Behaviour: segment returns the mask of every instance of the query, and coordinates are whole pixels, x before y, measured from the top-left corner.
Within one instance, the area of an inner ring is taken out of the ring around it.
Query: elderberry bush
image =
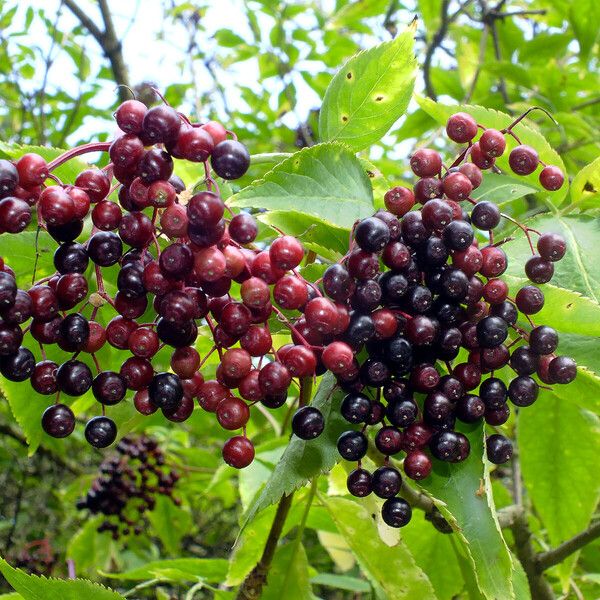
[[[345,393],[340,412],[351,427],[338,438],[337,447],[341,458],[357,463],[346,482],[350,494],[361,498],[372,493],[383,499],[382,518],[389,526],[402,527],[411,520],[411,506],[401,497],[402,483],[400,460],[405,476],[418,481],[429,477],[434,461],[460,463],[471,453],[468,438],[456,428],[457,423],[485,422],[491,430],[507,422],[512,409],[528,407],[537,400],[541,384],[567,384],[576,377],[576,364],[571,358],[556,355],[558,335],[551,327],[534,323],[534,316],[544,306],[544,294],[538,286],[551,280],[555,263],[566,254],[566,241],[556,233],[539,233],[515,222],[530,242],[532,255],[523,268],[532,285],[523,286],[511,299],[508,284],[503,278],[508,258],[493,233],[504,216],[493,202],[472,200],[471,194],[504,151],[513,125],[505,130],[486,129],[466,113],[458,113],[449,118],[445,132],[452,141],[466,145],[452,165],[446,168],[438,151],[421,147],[410,158],[410,167],[418,179],[412,188],[396,187],[385,194],[385,209],[355,224],[350,252],[339,263],[327,267],[322,279],[323,296],[309,301],[304,314],[311,343],[322,347],[322,365],[333,373]],[[511,152],[508,163],[516,175],[528,175],[540,167],[540,185],[551,191],[561,188],[564,177],[558,168],[542,164],[533,148],[521,145]],[[304,439],[313,438],[323,430],[323,418],[314,407],[300,408],[292,422],[295,434]],[[493,432],[486,441],[488,461],[500,465],[512,457],[512,444],[505,436]],[[360,464],[372,443],[382,457],[382,465],[371,473]],[[515,374],[508,384],[495,374],[508,364]],[[485,130],[477,143],[471,143],[480,128]],[[334,331],[339,319],[344,321],[341,333]],[[368,427],[376,429],[371,443],[368,434]],[[535,250],[531,236],[538,236]]]
[[[109,532],[115,540],[122,536],[139,535],[146,524],[145,514],[155,508],[157,496],[162,495],[170,498],[176,504],[180,503],[172,494],[179,477],[178,473],[165,464],[165,456],[154,439],[145,436],[123,438],[116,447],[116,453],[106,458],[99,467],[100,474],[93,483],[86,496],[77,503],[77,508],[81,510],[87,509],[92,514],[101,514],[106,517],[98,527],[99,532]]]

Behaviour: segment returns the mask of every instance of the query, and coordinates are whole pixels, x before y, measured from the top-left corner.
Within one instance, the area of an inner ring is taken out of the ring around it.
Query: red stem
[[[91,142],[93,143],[84,144],[76,147],[64,153],[49,163],[48,164],[48,171],[51,171],[69,160],[73,158],[87,153],[98,152],[107,152],[113,142]]]

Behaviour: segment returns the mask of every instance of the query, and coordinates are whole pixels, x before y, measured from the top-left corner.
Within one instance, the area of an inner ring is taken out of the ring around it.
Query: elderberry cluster
[[[55,403],[44,412],[41,425],[47,434],[64,438],[73,432],[76,418],[67,403],[59,400],[92,392],[103,412],[86,423],[85,438],[96,448],[108,447],[117,437],[116,423],[106,414],[107,408],[125,400],[130,391],[137,411],[148,416],[160,409],[167,419],[181,423],[191,416],[196,399],[204,410],[213,413],[226,431],[244,430],[226,443],[222,455],[230,465],[241,468],[253,461],[254,447],[245,434],[251,406],[259,402],[271,410],[284,405],[292,378],[314,376],[319,360],[302,334],[302,322],[294,330],[294,343],[275,352],[268,322],[273,313],[290,328],[294,327],[284,312],[301,310],[318,291],[296,271],[304,256],[304,248],[295,238],[282,234],[266,247],[253,245],[258,233],[257,223],[249,213],[233,214],[222,200],[210,168],[223,179],[237,179],[248,170],[249,156],[246,148],[218,123],[195,124],[166,104],[149,109],[137,100],[125,101],[114,115],[122,133],[111,143],[94,143],[74,148],[48,164],[37,154],[26,154],[14,163],[0,160],[0,233],[19,233],[25,229],[35,214],[38,228],[45,231],[59,244],[54,255],[55,274],[40,280],[27,290],[18,290],[13,271],[0,262],[0,373],[12,382],[30,380],[36,393],[55,396]],[[102,169],[87,169],[78,174],[73,184],[61,182],[52,170],[78,155],[95,151],[107,151],[111,162]],[[205,190],[189,192],[174,171],[174,162],[180,159],[202,164]],[[97,354],[106,343],[124,353],[119,371],[103,369]],[[202,358],[195,347],[199,327],[207,328],[215,344]],[[213,351],[221,358],[214,379],[205,380],[201,367]],[[152,361],[163,346],[171,347],[170,371],[155,367]],[[67,357],[59,362],[47,359],[46,348],[55,344]],[[105,280],[108,269],[116,270],[116,293],[109,293]],[[91,220],[91,235],[82,234],[85,219]],[[232,282],[239,285],[239,293],[231,294]],[[30,334],[32,341],[24,344],[24,334]]]
[[[100,475],[93,483],[85,498],[76,503],[79,510],[87,509],[92,514],[103,514],[106,518],[98,527],[99,532],[109,531],[114,539],[131,534],[139,535],[143,530],[145,522],[144,517],[146,513],[154,509],[157,495],[167,496],[177,505],[180,501],[172,496],[175,485],[179,478],[179,474],[165,464],[165,456],[154,439],[144,436],[123,438],[116,447],[116,454],[105,459],[100,466]]]
[[[457,422],[476,423],[483,419],[491,428],[504,424],[510,416],[510,406],[525,407],[536,401],[540,385],[533,375],[545,383],[568,383],[576,377],[576,364],[571,358],[554,355],[559,341],[555,329],[533,323],[531,316],[540,311],[544,303],[543,291],[531,284],[520,289],[512,300],[507,283],[501,277],[507,267],[507,257],[500,244],[494,244],[493,232],[504,216],[493,202],[472,200],[471,192],[481,184],[484,170],[492,168],[497,157],[503,154],[511,128],[501,131],[486,128],[477,142],[472,142],[481,127],[469,114],[457,113],[449,119],[446,130],[451,141],[469,144],[450,168],[446,168],[438,151],[420,148],[410,158],[410,168],[419,178],[413,189],[397,186],[385,195],[386,208],[355,224],[349,255],[326,269],[321,285],[327,297],[310,301],[319,305],[314,317],[306,306],[305,320],[321,324],[309,342],[324,346],[321,357],[323,365],[337,376],[338,383],[347,393],[341,405],[341,414],[348,423],[358,426],[343,433],[336,442],[341,458],[358,463],[347,479],[348,492],[361,498],[372,492],[384,500],[382,515],[384,522],[397,528],[406,525],[411,517],[411,505],[399,496],[402,484],[400,469],[390,458],[403,458],[403,472],[412,480],[422,480],[430,475],[434,460],[456,463],[466,460],[471,450],[468,438],[456,428]],[[539,235],[536,254],[529,235],[535,231],[518,224],[529,240],[533,255],[524,266],[528,278],[535,284],[547,283],[566,250],[565,240],[554,232]],[[293,432],[306,440],[323,428],[323,417],[315,407],[303,407],[293,416]],[[515,174],[531,174],[540,162],[534,149],[521,145],[510,153],[509,163]],[[512,442],[496,432],[487,438],[487,457],[493,463],[502,464],[512,457]],[[383,465],[371,473],[360,464],[369,449],[368,426],[377,426],[373,444],[384,457]],[[561,187],[564,176],[556,167],[544,166],[540,174],[541,184],[550,191]],[[508,364],[517,375],[507,385],[495,373]],[[335,314],[346,322],[342,335],[334,335]],[[526,329],[517,324],[520,311],[526,323]]]

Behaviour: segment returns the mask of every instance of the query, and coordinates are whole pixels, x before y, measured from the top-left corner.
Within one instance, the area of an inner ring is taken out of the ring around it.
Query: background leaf
[[[457,464],[451,464],[435,461],[431,475],[420,484],[432,497],[440,510],[454,527],[456,532],[465,545],[475,571],[479,587],[483,595],[490,600],[514,597],[512,582],[513,567],[511,558],[496,518],[494,504],[490,489],[489,474],[482,459],[484,453],[482,425],[463,425],[457,428],[468,437],[471,447],[471,452],[466,460]]]
[[[329,143],[306,148],[278,164],[261,179],[256,181],[233,196],[228,202],[229,206],[264,208],[272,210],[293,210],[312,215],[341,227],[350,228],[356,220],[367,216],[373,212],[373,196],[369,179],[357,158],[341,144]]]
[[[410,27],[392,40],[365,51],[350,59],[334,77],[327,89],[319,115],[319,130],[321,141],[342,141],[355,151],[359,151],[380,140],[391,127],[404,113],[408,105],[414,85],[416,61],[414,57],[414,29]]]
[[[391,547],[381,542],[373,515],[363,506],[357,502],[339,497],[320,497],[326,506],[340,533],[347,541],[365,575],[375,587],[378,597],[396,600],[420,598],[436,598],[433,588],[427,577],[417,565],[412,555],[402,541]]]

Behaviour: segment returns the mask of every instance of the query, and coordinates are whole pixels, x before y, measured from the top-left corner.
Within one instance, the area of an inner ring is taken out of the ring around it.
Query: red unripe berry
[[[197,394],[197,398],[200,406],[208,412],[215,412],[220,402],[230,395],[230,390],[214,379],[204,382],[200,387]]]
[[[292,275],[282,277],[275,285],[273,291],[273,297],[276,303],[285,309],[294,310],[299,309],[307,303],[308,299],[308,286],[297,277]]]
[[[250,373],[252,366],[252,362],[250,354],[245,350],[241,348],[233,348],[226,351],[221,361],[221,366],[225,375],[233,379],[241,379]]]
[[[216,412],[217,419],[223,428],[229,430],[235,430],[245,426],[248,421],[250,416],[250,412],[246,403],[237,397],[230,396],[221,401],[217,407]]]
[[[271,349],[272,343],[272,338],[268,327],[256,325],[251,325],[247,331],[240,337],[240,344],[243,349],[250,353],[251,356],[264,356]]]
[[[241,297],[244,304],[250,308],[259,308],[264,306],[270,301],[270,289],[268,284],[264,280],[257,277],[251,277],[242,283],[241,288]]]
[[[323,297],[311,299],[306,305],[305,310],[305,318],[309,327],[322,334],[331,334],[336,327],[339,316],[338,311],[334,303]]]
[[[478,188],[481,184],[482,180],[482,175],[481,170],[476,164],[472,163],[463,163],[459,168],[459,172],[465,175],[470,181],[474,189]]]
[[[410,158],[410,166],[416,176],[423,177],[432,177],[440,173],[442,165],[441,155],[435,150],[427,148],[420,148],[414,152]]]
[[[342,374],[351,368],[354,358],[354,354],[352,348],[346,343],[339,341],[335,341],[326,346],[322,354],[322,361],[325,367],[333,373],[336,374]]]
[[[481,150],[485,155],[491,158],[495,158],[500,156],[503,154],[506,147],[506,141],[504,135],[499,130],[493,129],[486,129],[481,136],[478,143]]]
[[[200,367],[200,356],[197,350],[189,345],[184,347],[178,348],[172,354],[170,363],[173,370],[181,379],[188,379],[193,377]]]
[[[124,102],[118,107],[114,115],[118,126],[124,133],[139,134],[142,130],[144,117],[147,111],[147,106],[140,101],[133,99]]]
[[[412,191],[406,187],[397,186],[385,193],[384,202],[387,210],[391,213],[399,217],[403,216],[412,209],[415,203],[415,197]]]
[[[229,465],[235,468],[240,469],[247,467],[252,463],[255,455],[255,451],[252,442],[245,437],[241,436],[235,436],[228,440],[224,445],[222,453],[224,461]]]
[[[16,163],[16,167],[19,179],[19,185],[25,188],[29,188],[42,185],[48,177],[48,169],[46,160],[38,154],[32,153],[28,153],[21,156]]]
[[[227,132],[225,128],[221,123],[214,121],[210,121],[202,125],[201,129],[207,132],[211,137],[215,146],[220,143],[227,139]]]
[[[495,163],[495,159],[484,154],[480,147],[479,143],[477,142],[471,146],[470,152],[470,156],[472,161],[479,169],[486,170],[491,168]]]
[[[291,347],[285,354],[285,358],[281,360],[292,376],[297,377],[305,377],[314,375],[317,364],[317,360],[313,351],[305,346],[301,345]]]
[[[539,179],[540,183],[546,190],[555,191],[561,188],[564,182],[564,175],[560,169],[555,166],[549,165],[544,167],[540,173]]]
[[[507,267],[507,257],[505,253],[501,248],[493,246],[488,246],[481,249],[483,263],[480,269],[480,273],[485,277],[491,278],[498,277],[503,273],[504,273]]]
[[[539,160],[537,151],[532,147],[524,145],[520,145],[512,150],[509,156],[509,164],[511,168],[516,174],[524,176],[533,173],[538,166]]]
[[[443,180],[443,186],[444,192],[448,198],[457,201],[461,201],[468,198],[473,188],[471,183],[467,176],[459,172],[454,172],[445,176]]]
[[[478,129],[477,123],[471,115],[463,112],[457,112],[448,119],[446,126],[446,133],[451,140],[457,143],[466,143],[472,140],[476,136]]]
[[[269,250],[269,255],[272,263],[275,267],[284,271],[290,270],[296,268],[302,260],[304,255],[304,250],[298,239],[288,235],[275,239],[272,243]]]

